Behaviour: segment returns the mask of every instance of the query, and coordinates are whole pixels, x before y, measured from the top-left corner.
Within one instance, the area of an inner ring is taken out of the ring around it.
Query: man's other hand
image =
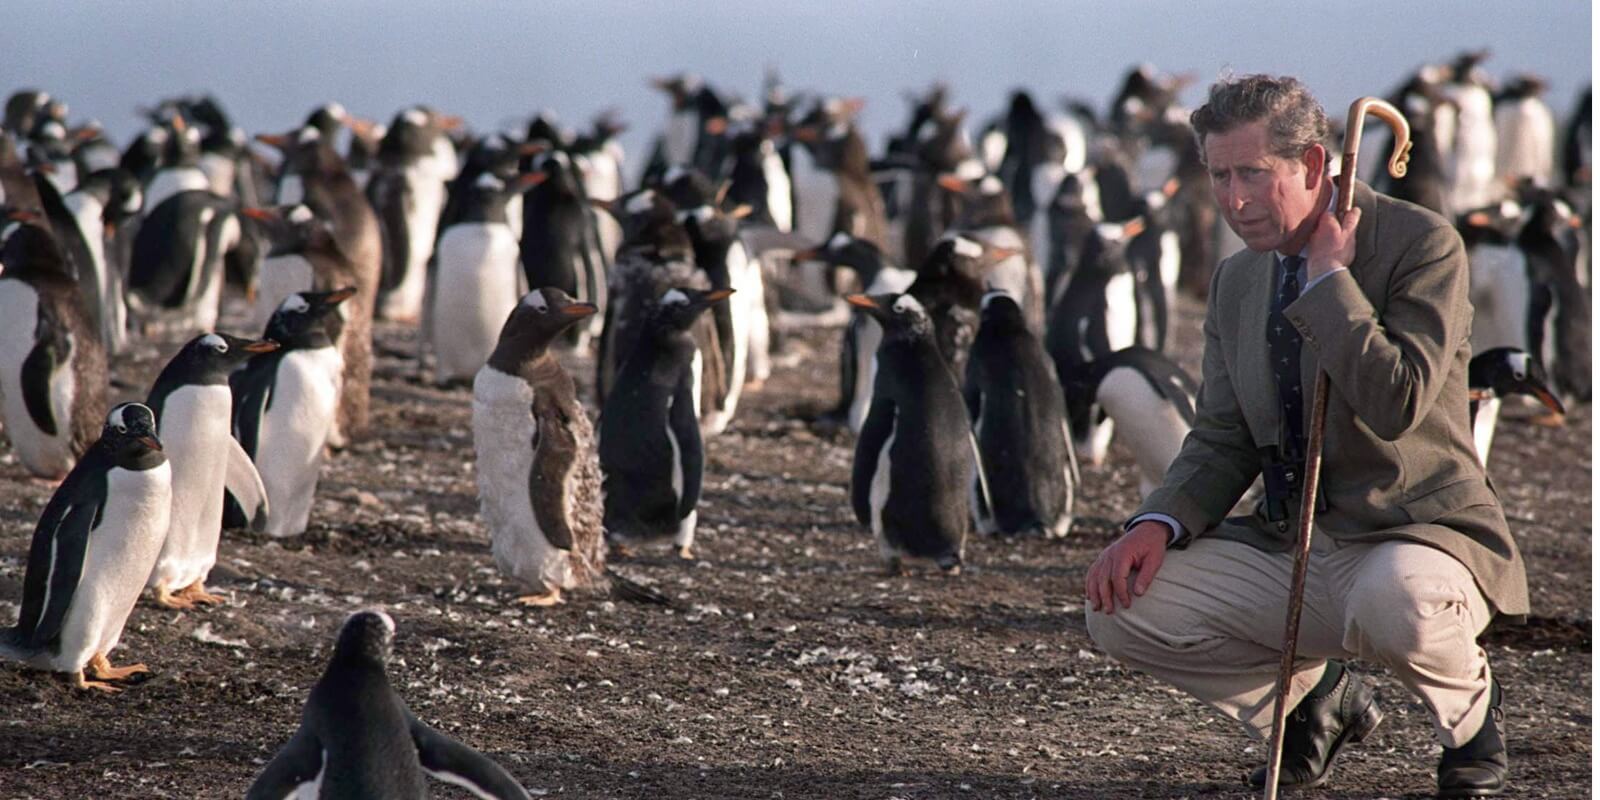
[[[1123,608],[1131,608],[1132,596],[1142,596],[1154,579],[1164,559],[1172,532],[1166,524],[1152,520],[1145,520],[1137,524],[1102,552],[1088,570],[1085,585],[1086,600],[1093,610],[1113,614],[1119,601]],[[1130,592],[1129,581],[1130,573],[1137,569],[1137,573]]]

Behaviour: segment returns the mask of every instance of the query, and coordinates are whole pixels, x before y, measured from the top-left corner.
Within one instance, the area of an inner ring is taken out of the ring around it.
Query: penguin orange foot
[[[193,605],[222,605],[227,603],[227,598],[207,592],[203,580],[198,580],[175,593],[175,596],[188,601]]]
[[[678,548],[677,554],[680,559],[687,561],[694,561],[697,557],[693,550],[692,545],[683,545]]]
[[[158,584],[155,588],[154,601],[157,605],[167,609],[182,610],[192,610],[195,604],[193,600],[173,592],[164,584]]]
[[[104,653],[96,653],[90,660],[84,672],[89,677],[99,681],[116,681],[125,680],[135,675],[150,673],[149,667],[141,663],[120,667],[113,667]]]
[[[551,607],[564,603],[560,589],[550,589],[545,592],[520,596],[515,601],[521,605],[533,607]]]
[[[1540,415],[1531,419],[1532,423],[1543,427],[1554,428],[1564,426],[1566,421],[1565,415],[1557,412],[1548,412]]]
[[[71,684],[75,689],[86,690],[93,690],[109,694],[121,693],[124,689],[103,681],[86,679],[84,672],[80,670],[71,674]]]

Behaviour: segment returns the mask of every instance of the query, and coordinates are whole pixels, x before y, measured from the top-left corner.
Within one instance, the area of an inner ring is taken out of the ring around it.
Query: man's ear
[[[1303,150],[1300,161],[1305,170],[1305,188],[1309,190],[1318,189],[1328,173],[1328,156],[1326,148],[1320,144],[1312,144]]]

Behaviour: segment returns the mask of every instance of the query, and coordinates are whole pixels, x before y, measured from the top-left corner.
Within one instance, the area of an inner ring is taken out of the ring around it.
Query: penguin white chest
[[[55,423],[56,434],[48,434],[37,425],[29,413],[25,399],[26,392],[40,392],[42,387],[24,387],[21,367],[34,348],[40,297],[33,288],[18,280],[0,278],[0,419],[18,457],[34,475],[61,477],[69,471],[74,461],[71,451],[71,409],[76,386],[70,360],[56,369],[49,377],[48,386],[42,388]]]
[[[764,181],[767,187],[766,199],[769,213],[774,221],[774,225],[779,231],[790,232],[794,227],[793,189],[789,175],[779,154],[775,151],[763,154],[761,165]]]
[[[888,549],[887,536],[884,526],[883,513],[889,499],[891,485],[892,463],[891,453],[898,431],[898,417],[892,424],[891,431],[880,450],[876,462],[869,493],[872,529],[882,548]]]
[[[109,653],[114,647],[156,561],[171,516],[171,470],[168,462],[147,470],[110,469],[107,475],[108,496],[97,527],[90,532],[82,572],[77,587],[48,587],[48,592],[72,591],[72,599],[62,626],[59,650],[47,667],[64,672],[77,671],[96,653]]]
[[[1520,249],[1513,245],[1479,244],[1469,251],[1470,296],[1474,307],[1474,313],[1470,338],[1474,355],[1494,347],[1514,347],[1526,350],[1528,307],[1531,293],[1526,257]]]
[[[1136,343],[1138,330],[1137,293],[1134,276],[1129,272],[1119,272],[1107,281],[1105,291],[1105,318],[1107,339],[1112,352],[1132,346]]]
[[[480,510],[491,538],[493,554],[501,570],[526,582],[560,586],[564,581],[550,579],[565,566],[565,554],[550,545],[535,516],[529,484],[534,465],[534,442],[540,430],[533,414],[534,390],[525,380],[487,365],[479,370],[474,381],[473,428]]]
[[[267,494],[270,510],[266,532],[276,538],[304,533],[312,506],[326,442],[332,431],[342,379],[343,359],[336,347],[329,346],[295,351],[284,356],[278,366],[268,408],[261,419],[254,461]]]
[[[470,223],[451,226],[440,239],[438,250],[437,284],[434,288],[431,331],[436,359],[436,379],[441,382],[466,378],[475,374],[493,350],[500,330],[518,302],[519,244],[507,225]]]
[[[1167,469],[1176,457],[1190,428],[1176,407],[1153,387],[1144,375],[1130,367],[1110,370],[1102,381],[1095,398],[1112,419],[1121,422],[1116,427],[1118,437],[1132,451],[1141,473],[1141,496],[1146,496],[1160,485]]]
[[[185,385],[168,394],[159,424],[159,434],[172,468],[172,509],[169,530],[155,570],[150,574],[150,586],[162,584],[175,591],[204,578],[214,563],[220,536],[225,482],[228,465],[232,394],[227,385]]]
[[[1497,397],[1490,397],[1480,402],[1473,423],[1475,448],[1481,465],[1486,467],[1497,424],[1502,400]]]

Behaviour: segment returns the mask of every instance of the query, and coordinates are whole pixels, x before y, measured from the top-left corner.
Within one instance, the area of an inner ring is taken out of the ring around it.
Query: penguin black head
[[[884,330],[886,340],[899,340],[929,338],[933,336],[933,323],[924,306],[913,295],[888,293],[876,295],[853,294],[846,297],[847,302],[864,310],[881,324]]]
[[[984,272],[1018,253],[1014,249],[991,245],[975,238],[957,233],[947,233],[939,239],[918,271],[920,280],[925,276],[931,279],[954,278],[981,283]]]
[[[522,366],[545,353],[550,343],[556,340],[566,329],[597,312],[596,305],[576,301],[559,288],[545,287],[530,291],[525,295],[503,325],[495,348],[487,362],[495,368],[508,374],[516,374]]]
[[[705,88],[703,82],[698,76],[688,73],[664,78],[654,78],[650,81],[652,87],[667,94],[670,97],[674,113],[690,107],[699,92]]]
[[[0,126],[10,132],[26,135],[34,126],[40,117],[44,116],[46,108],[50,102],[50,95],[43,91],[32,89],[22,89],[13,93],[5,103],[3,120],[0,120]]]
[[[1096,225],[1095,234],[1086,238],[1080,260],[1080,269],[1088,268],[1109,275],[1119,274],[1130,269],[1126,256],[1127,243],[1144,231],[1145,224],[1142,219],[1137,218],[1125,223],[1111,223]]]
[[[268,255],[274,256],[304,253],[317,247],[324,242],[331,246],[336,246],[329,221],[317,216],[310,207],[304,204],[271,208],[243,208],[239,213],[251,220],[269,246]]]
[[[734,289],[725,289],[705,291],[688,288],[674,287],[665,291],[654,305],[651,314],[651,323],[661,329],[680,331],[686,331],[711,305],[726,299],[734,293]]]
[[[206,333],[193,338],[170,360],[157,379],[156,385],[226,384],[229,373],[242,364],[253,354],[269,352],[279,349],[277,342],[246,339],[220,333]]]
[[[315,108],[310,112],[302,127],[309,127],[317,129],[322,136],[331,141],[337,134],[339,130],[349,122],[351,116],[342,104],[335,102],[329,102]]]
[[[1021,307],[1007,291],[995,290],[985,294],[981,303],[981,325],[984,330],[991,329],[1001,332],[1012,333],[1026,330],[1026,323]]]
[[[74,271],[64,257],[58,242],[43,215],[34,211],[12,208],[0,210],[0,264],[12,278],[30,275],[49,275],[73,277]]]
[[[1016,224],[1009,191],[999,175],[981,173],[974,177],[965,178],[958,173],[944,173],[936,179],[941,188],[957,196],[961,200],[960,227],[977,228]],[[962,165],[978,163],[970,160]]]
[[[140,403],[122,403],[112,408],[108,414],[98,446],[108,449],[117,465],[126,468],[148,468],[164,461],[163,448],[158,436],[155,416],[150,408]]]
[[[855,270],[864,285],[870,284],[871,280],[885,265],[884,255],[873,242],[853,236],[842,231],[834,234],[827,242],[820,246],[796,252],[793,258],[795,263],[815,260],[830,264],[849,267]]]
[[[617,219],[623,231],[624,241],[619,251],[636,251],[652,255],[656,260],[676,260],[693,261],[693,245],[686,231],[676,218],[678,208],[660,192],[647,188],[623,196],[613,201],[590,200],[595,206],[605,210]]]
[[[335,323],[327,318],[338,308],[339,304],[357,294],[354,287],[325,292],[301,292],[290,294],[282,301],[269,320],[263,338],[284,348],[291,348],[321,343],[336,335]]]
[[[387,163],[399,165],[412,163],[430,153],[436,140],[445,133],[460,126],[459,118],[443,115],[421,106],[416,106],[402,111],[396,114],[379,146],[379,158]]]
[[[350,663],[382,668],[386,665],[392,650],[395,627],[393,619],[386,613],[376,610],[363,610],[348,617],[341,628],[330,664]]]
[[[292,175],[330,174],[346,169],[344,161],[333,147],[333,138],[319,127],[308,125],[284,134],[257,134],[255,140],[280,150],[283,156],[281,174]]]
[[[712,204],[718,196],[718,187],[704,174],[695,168],[681,165],[672,165],[662,175],[658,189],[676,206],[682,210]]]
[[[1538,399],[1547,409],[1556,414],[1565,414],[1564,406],[1548,387],[1548,379],[1542,366],[1523,350],[1511,347],[1498,347],[1483,351],[1469,361],[1468,385],[1475,398],[1483,396],[1504,397],[1516,394],[1530,395]]]
[[[524,186],[525,190],[537,190],[544,195],[567,198],[585,198],[580,173],[571,156],[566,151],[546,149],[533,157],[530,163],[529,177]]]

